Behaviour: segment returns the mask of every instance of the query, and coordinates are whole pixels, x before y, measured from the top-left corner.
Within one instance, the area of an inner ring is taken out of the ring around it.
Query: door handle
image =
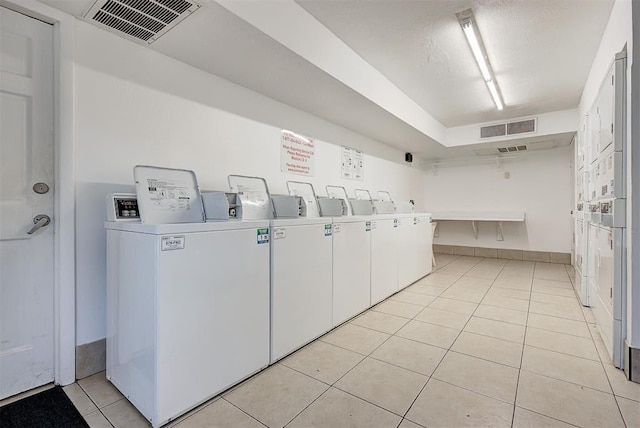
[[[41,214],[37,214],[33,219],[34,226],[26,233],[30,235],[32,234],[41,228],[46,226],[50,224],[51,220],[49,216],[47,215]]]

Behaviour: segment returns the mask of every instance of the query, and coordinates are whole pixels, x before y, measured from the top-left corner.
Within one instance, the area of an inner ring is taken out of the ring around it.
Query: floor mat
[[[61,387],[55,387],[7,405],[0,407],[0,428],[47,428],[51,427],[62,428],[89,427]]]

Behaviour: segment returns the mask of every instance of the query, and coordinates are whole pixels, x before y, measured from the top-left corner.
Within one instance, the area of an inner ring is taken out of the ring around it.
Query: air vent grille
[[[98,0],[87,13],[84,18],[110,31],[114,31],[127,38],[140,42],[152,43],[187,16],[199,8],[199,4],[191,0]]]
[[[536,118],[528,119],[504,123],[485,126],[480,127],[480,139],[523,134],[536,132]]]

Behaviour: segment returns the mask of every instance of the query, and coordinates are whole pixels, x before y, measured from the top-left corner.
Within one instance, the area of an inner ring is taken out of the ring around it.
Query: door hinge
[[[611,127],[611,132],[613,135],[614,131],[614,125],[612,122]]]
[[[610,296],[612,299],[612,288],[610,288]]]

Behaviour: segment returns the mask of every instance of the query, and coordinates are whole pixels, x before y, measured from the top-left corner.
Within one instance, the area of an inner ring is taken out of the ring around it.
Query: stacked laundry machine
[[[624,367],[624,342],[626,331],[626,181],[626,75],[627,66],[626,51],[617,55],[613,64],[603,82],[597,97],[577,136],[576,161],[575,257],[574,264],[576,271],[576,290],[583,304],[592,308],[602,338],[614,364],[618,367]]]

